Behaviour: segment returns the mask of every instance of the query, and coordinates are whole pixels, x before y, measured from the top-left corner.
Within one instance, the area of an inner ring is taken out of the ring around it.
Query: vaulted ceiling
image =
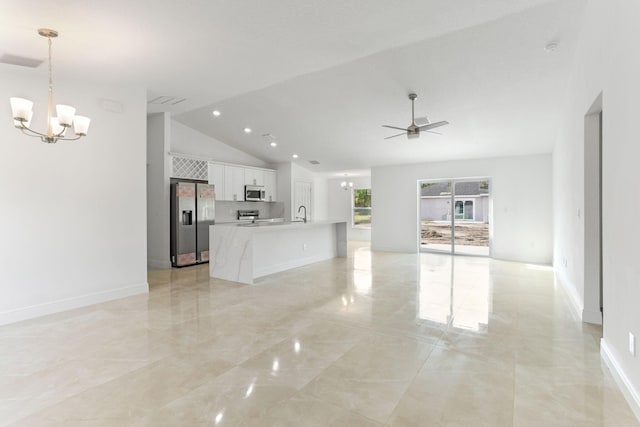
[[[547,152],[551,150],[581,19],[584,0],[405,0],[397,3],[386,0],[282,0],[192,1],[158,0],[91,2],[75,0],[60,2],[22,0],[17,8],[15,2],[0,0],[0,53],[44,59],[43,41],[35,34],[38,27],[52,27],[61,32],[54,46],[55,75],[145,87],[150,100],[162,95],[187,99],[175,105],[149,105],[149,112],[171,111],[180,122],[270,162],[288,161],[295,152],[301,157],[296,161],[316,171],[368,168],[376,165]],[[406,97],[409,92],[417,92],[416,116],[428,116],[431,121],[446,120],[452,123],[441,130],[442,135],[427,134],[416,140],[382,138],[394,134],[380,125],[408,126],[410,119],[410,103]],[[272,134],[278,143],[276,149],[269,147],[262,134]],[[558,41],[558,49],[548,53],[543,47],[551,41]],[[212,117],[213,108],[222,111],[221,117]],[[242,131],[246,125],[254,130],[250,135]],[[318,160],[320,165],[310,165],[307,160]]]

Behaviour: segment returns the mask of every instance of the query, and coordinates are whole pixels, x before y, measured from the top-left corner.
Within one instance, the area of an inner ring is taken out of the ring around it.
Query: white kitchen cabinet
[[[225,165],[224,168],[224,200],[237,201],[244,201],[245,170],[245,168]]]
[[[264,171],[260,169],[246,168],[244,174],[244,185],[251,185],[264,186],[265,184],[264,175]]]
[[[277,184],[276,171],[271,171],[265,170],[264,173],[265,200],[274,202],[277,201]]]
[[[225,188],[224,184],[225,180],[225,166],[220,164],[212,163],[208,163],[208,183],[214,185],[215,187],[216,200],[225,200]]]

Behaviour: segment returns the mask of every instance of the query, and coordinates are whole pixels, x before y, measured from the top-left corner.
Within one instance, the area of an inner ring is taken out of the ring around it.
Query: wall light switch
[[[303,243],[303,251],[306,251],[307,247],[307,246],[306,242],[304,245]]]
[[[629,333],[629,351],[631,355],[635,357],[635,337],[630,331]]]

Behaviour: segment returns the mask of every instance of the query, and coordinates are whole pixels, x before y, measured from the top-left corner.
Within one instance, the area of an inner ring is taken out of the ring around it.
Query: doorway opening
[[[603,273],[602,232],[602,153],[603,144],[602,121],[603,116],[602,107],[602,92],[596,99],[585,116],[584,121],[584,298],[583,321],[588,323],[603,324]]]
[[[487,177],[478,179],[428,180],[418,182],[419,212],[419,245],[421,251],[483,256],[490,256],[490,224],[490,181]]]

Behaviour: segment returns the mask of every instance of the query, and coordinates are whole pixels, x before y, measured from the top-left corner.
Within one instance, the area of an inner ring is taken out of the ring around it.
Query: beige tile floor
[[[208,266],[149,272],[150,294],[123,299],[0,328],[0,425],[26,426],[452,426],[639,426],[599,356],[600,328],[580,324],[572,315],[564,292],[555,285],[551,269],[479,258],[371,252],[364,244],[352,244],[347,259],[335,259],[263,278],[253,287],[208,278]]]

